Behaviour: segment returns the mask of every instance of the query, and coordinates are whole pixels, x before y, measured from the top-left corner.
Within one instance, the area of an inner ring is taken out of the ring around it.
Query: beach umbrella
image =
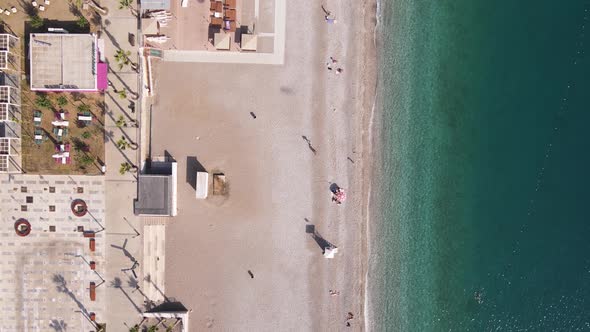
[[[339,202],[344,202],[346,199],[346,194],[344,190],[343,189],[339,189],[334,195],[336,200]]]

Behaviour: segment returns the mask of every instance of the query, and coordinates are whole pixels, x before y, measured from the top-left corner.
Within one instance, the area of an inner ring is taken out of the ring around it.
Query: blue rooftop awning
[[[141,0],[140,2],[142,11],[143,10],[154,10],[163,9],[167,10],[170,9],[170,0]]]

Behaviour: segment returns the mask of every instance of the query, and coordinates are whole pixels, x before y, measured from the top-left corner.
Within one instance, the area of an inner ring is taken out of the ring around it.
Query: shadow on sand
[[[315,228],[315,225],[306,225],[305,228],[306,233],[311,234],[312,238],[315,240],[318,245],[322,250],[322,253],[324,253],[326,249],[327,248],[331,248],[335,247],[333,244],[326,240],[319,234]]]

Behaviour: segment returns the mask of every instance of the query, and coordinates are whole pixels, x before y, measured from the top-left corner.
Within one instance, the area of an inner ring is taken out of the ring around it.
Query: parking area
[[[104,204],[104,179],[100,177],[20,175],[0,176],[0,256],[0,309],[3,313],[0,317],[0,331],[66,331],[88,331],[97,329],[93,317],[99,323],[104,321],[106,294],[105,275]]]

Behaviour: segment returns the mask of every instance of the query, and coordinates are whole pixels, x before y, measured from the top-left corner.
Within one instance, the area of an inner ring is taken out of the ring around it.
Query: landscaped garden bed
[[[101,170],[104,163],[104,143],[105,139],[104,120],[104,94],[96,92],[82,93],[71,92],[49,93],[31,92],[26,85],[22,83],[22,134],[23,168],[26,173],[55,174],[101,174]]]

